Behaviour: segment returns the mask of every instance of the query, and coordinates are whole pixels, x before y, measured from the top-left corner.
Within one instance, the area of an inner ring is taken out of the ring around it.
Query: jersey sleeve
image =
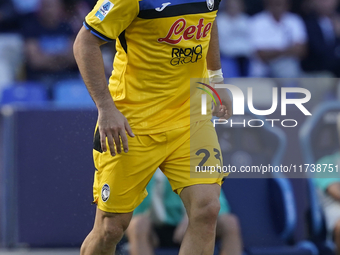
[[[92,31],[90,32],[95,35],[101,39],[105,41],[111,41],[117,39],[120,34],[126,29],[137,16],[139,12],[139,0],[99,0],[91,12],[86,16],[84,23],[85,28]]]

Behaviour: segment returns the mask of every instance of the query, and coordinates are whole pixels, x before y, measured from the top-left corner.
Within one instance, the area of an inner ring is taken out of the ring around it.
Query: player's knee
[[[200,200],[191,208],[189,217],[191,221],[195,221],[204,222],[210,224],[214,224],[216,223],[220,208],[220,204],[218,198],[214,199],[208,198],[209,197]]]
[[[105,224],[105,225],[102,232],[103,240],[105,244],[116,244],[120,241],[123,236],[124,232],[123,228],[120,228],[116,226],[114,226],[110,224]]]
[[[113,217],[109,214],[110,215],[105,215],[103,216],[103,220],[101,226],[98,228],[101,233],[102,239],[105,245],[103,246],[108,246],[115,245],[121,240],[124,234],[124,232],[127,228],[130,220],[128,217],[120,217],[118,221],[117,217]]]
[[[340,219],[339,219],[336,224],[334,230],[334,237],[336,242],[340,242]]]
[[[235,215],[231,214],[222,214],[222,215],[218,217],[218,222],[217,227],[220,228],[220,233],[221,231],[222,235],[239,235],[240,231],[240,226],[238,218]]]
[[[137,216],[133,217],[131,221],[127,231],[129,236],[130,235],[137,236],[137,237],[140,236],[140,237],[150,235],[152,226],[150,218],[146,215],[139,215]]]

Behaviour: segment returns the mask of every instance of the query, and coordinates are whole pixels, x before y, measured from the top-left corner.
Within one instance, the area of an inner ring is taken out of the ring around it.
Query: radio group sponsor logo
[[[202,59],[203,55],[202,57],[203,50],[202,45],[197,45],[196,47],[188,48],[173,48],[172,51],[171,56],[172,54],[172,58],[170,62],[171,65],[174,66],[182,65],[183,64],[194,63],[198,62],[198,60]]]
[[[277,124],[281,124],[282,127],[296,127],[298,124],[297,120],[293,119],[252,119],[248,116],[245,117],[245,97],[242,90],[235,85],[221,84],[215,84],[215,88],[222,89],[228,89],[231,93],[233,101],[233,115],[234,117],[228,120],[218,119],[214,119],[213,122],[214,128],[217,125],[229,125],[230,127],[239,126],[257,128],[265,126],[265,121],[273,127]],[[304,88],[290,87],[283,87],[281,90],[281,116],[287,116],[287,105],[295,105],[305,116],[309,116],[313,115],[305,108],[304,104],[310,101],[311,97],[310,91]],[[256,109],[253,104],[253,87],[247,87],[248,96],[247,101],[249,111],[253,114],[259,116],[267,116],[272,114],[278,109],[278,88],[272,88],[272,106],[268,109]],[[207,93],[213,100],[215,105],[218,106],[211,92],[205,88],[197,87],[199,89],[204,91],[205,93],[201,95],[201,115],[207,115]],[[199,82],[198,83],[211,90],[217,97],[222,105],[222,102],[218,94],[214,88],[209,85]],[[293,94],[293,93],[301,95],[300,96],[299,98],[288,98],[287,94]],[[242,116],[244,116],[242,120]]]
[[[180,18],[173,23],[166,36],[158,39],[158,43],[166,43],[174,46],[179,44],[183,40],[185,41],[193,39],[198,40],[207,37],[212,27],[212,23],[204,24],[204,17],[199,20],[197,25],[193,25],[187,26],[187,22],[184,18]],[[203,58],[203,48],[201,44],[197,44],[196,46],[192,47],[185,48],[181,47],[172,47],[170,65],[175,66],[191,63],[195,63]]]
[[[106,16],[110,11],[113,7],[115,5],[108,0],[105,0],[95,15],[97,17],[102,21],[104,20]]]

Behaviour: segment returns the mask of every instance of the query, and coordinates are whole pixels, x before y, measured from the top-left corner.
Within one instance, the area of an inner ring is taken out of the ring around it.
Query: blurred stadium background
[[[63,255],[79,254],[78,250],[83,240],[92,227],[95,209],[92,205],[92,183],[94,167],[92,161],[92,136],[97,115],[95,107],[79,75],[72,52],[72,44],[85,16],[95,4],[96,0],[0,0],[0,237],[0,255],[44,254]],[[338,0],[294,0],[286,7],[287,0],[223,0],[218,17],[222,66],[224,75],[231,84],[237,85],[243,89],[250,86],[254,88],[254,103],[259,108],[268,109],[271,105],[271,87],[304,87],[312,93],[312,100],[305,106],[314,113],[312,118],[307,118],[295,107],[289,107],[287,115],[300,123],[296,128],[279,128],[247,129],[231,128],[218,130],[225,162],[233,162],[254,165],[273,163],[286,165],[312,163],[339,150],[339,139],[336,126],[337,115],[340,110],[340,84],[338,79],[340,72],[340,18]],[[307,178],[275,179],[256,180],[228,179],[223,188],[230,203],[232,212],[239,217],[246,254],[334,254],[334,245],[327,235],[323,213],[313,182]],[[107,77],[110,76],[115,50],[114,43],[104,45],[102,51]],[[270,11],[286,13],[286,21],[276,23],[264,15]],[[283,118],[278,111],[267,118],[278,119]],[[175,254],[165,250],[159,250],[157,254]],[[263,77],[291,79],[260,79]],[[269,62],[268,51],[272,54]]]

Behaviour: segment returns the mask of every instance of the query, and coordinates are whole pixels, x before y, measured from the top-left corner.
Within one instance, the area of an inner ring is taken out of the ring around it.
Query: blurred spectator
[[[72,51],[72,43],[75,36],[69,23],[66,22],[63,6],[61,0],[41,0],[40,6],[38,12],[32,14],[30,18],[26,19],[22,26],[22,30],[25,40],[27,78],[31,80],[37,80],[42,82],[47,85],[50,90],[55,82],[61,79],[65,79],[77,77],[78,73]]]
[[[108,81],[111,75],[112,75],[113,67],[113,61],[116,53],[115,44],[115,40],[114,42],[110,42],[102,46],[101,49],[102,54],[103,58],[105,73],[105,74]]]
[[[66,17],[71,26],[74,33],[77,34],[83,23],[85,17],[91,10],[92,4],[90,8],[90,6],[88,2],[80,0],[63,0],[65,8],[65,11]]]
[[[305,0],[293,0],[295,1],[291,1],[291,11],[298,14],[302,16],[303,15],[304,15],[305,10],[305,6],[304,4]],[[309,1],[311,0],[307,0]]]
[[[85,16],[87,15],[95,4],[97,0],[63,0],[65,7],[66,17],[74,33],[77,34],[79,30],[82,26],[84,21]],[[113,61],[115,53],[115,42],[111,42],[106,44],[101,47],[105,70],[105,74],[108,80],[111,75],[113,67]]]
[[[12,1],[18,13],[23,14],[31,13],[37,11],[41,0],[6,0],[9,1],[7,2]]]
[[[244,0],[246,8],[246,10],[247,14],[252,15],[253,15],[262,11],[263,9],[263,0]]]
[[[243,77],[248,75],[249,57],[252,52],[252,49],[250,41],[250,33],[249,28],[250,24],[249,17],[244,12],[244,4],[242,0],[227,0],[225,7],[225,12],[220,13],[217,18],[221,55],[225,57],[229,57],[236,61],[237,63],[240,75]]]
[[[97,1],[98,0],[80,0],[83,2],[88,3],[86,4],[90,7],[91,11],[92,9],[95,5]],[[66,1],[68,0],[64,0]]]
[[[300,7],[301,11],[300,15],[301,14],[304,18],[305,17],[309,15],[313,12],[313,6],[312,8],[313,4],[312,5],[313,1],[313,0],[303,0]]]
[[[246,8],[245,9],[246,13],[250,15],[253,15],[263,11],[264,7],[263,4],[263,0],[244,0]],[[295,0],[291,2],[292,6],[292,11],[301,15],[303,12],[303,2],[305,1],[307,2],[311,0]]]
[[[315,174],[317,178],[314,179],[316,185],[320,192],[321,198],[321,203],[323,207],[325,215],[326,221],[326,226],[330,236],[334,238],[335,243],[337,247],[337,254],[340,255],[340,175],[339,171],[340,161],[340,150],[332,155],[326,156],[320,159],[317,163],[317,165],[322,166],[320,170],[316,169]],[[337,125],[339,137],[340,137],[340,113],[337,119]],[[330,171],[330,167],[332,167],[333,171]],[[322,169],[327,169],[327,171],[323,171]]]
[[[265,0],[265,11],[256,15],[252,19],[251,34],[253,46],[256,52],[256,56],[255,56],[251,66],[251,75],[258,77],[271,77],[286,78],[299,77],[300,73],[300,63],[299,59],[304,56],[306,47],[306,33],[304,24],[301,18],[298,16],[289,12],[289,0]]]
[[[183,204],[179,196],[173,192],[169,182],[161,171],[157,170],[147,187],[149,194],[138,208],[134,211],[134,215],[126,232],[130,243],[130,255],[150,255],[154,254],[153,249],[158,246],[165,247],[178,247],[182,241],[188,225],[188,218]],[[241,255],[242,251],[242,244],[239,226],[237,218],[229,213],[229,207],[222,190],[220,199],[221,207],[218,219],[216,232],[221,241],[220,255]]]
[[[0,34],[0,92],[5,87],[12,84],[16,80],[17,80],[22,73],[23,65],[23,49],[24,45],[21,36],[17,34]]]
[[[22,59],[23,51],[23,43],[22,39],[20,35],[16,33],[20,27],[19,22],[18,16],[12,1],[8,0],[0,0],[0,93],[2,88],[6,86],[11,84],[22,72],[22,67],[23,57]]]
[[[7,32],[11,32],[16,31],[19,27],[19,25],[17,17],[17,13],[12,1],[8,0],[0,0],[0,33]]]
[[[331,73],[336,77],[340,77],[340,16],[337,12],[338,2],[337,0],[312,0],[311,2],[313,10],[313,14],[309,15],[305,20],[309,40],[308,47],[308,56],[303,60],[302,65],[305,72],[320,72],[327,71]]]

